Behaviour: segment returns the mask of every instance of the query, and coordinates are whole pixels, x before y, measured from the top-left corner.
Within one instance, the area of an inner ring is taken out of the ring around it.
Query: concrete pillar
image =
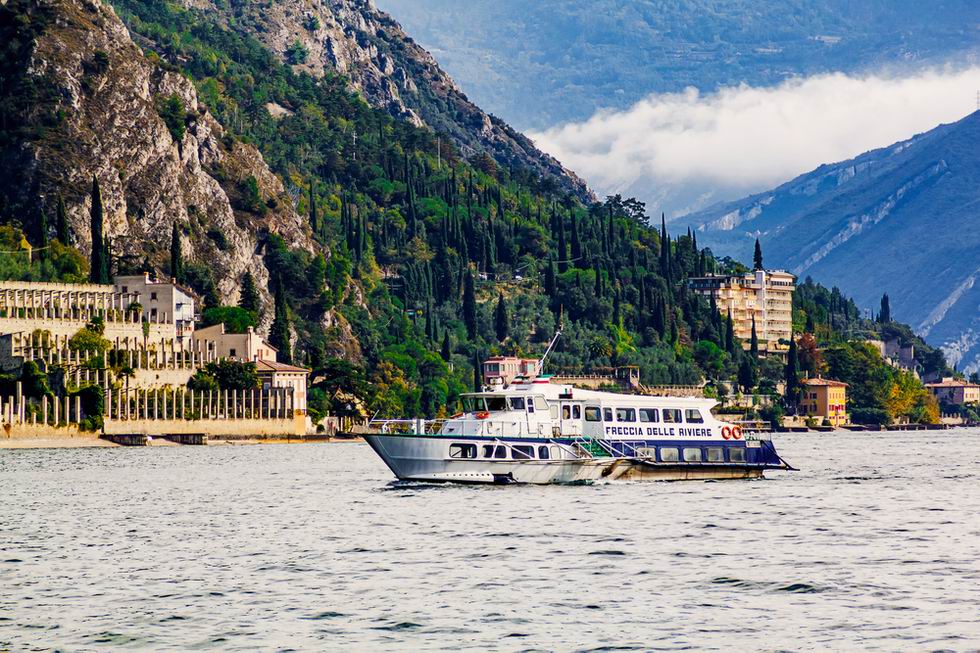
[[[223,415],[224,419],[229,419],[229,394],[227,389],[225,389],[223,395],[224,393],[224,408]]]
[[[64,412],[64,422],[71,424],[70,403],[70,397],[66,396],[64,398],[64,404],[63,408]]]
[[[47,395],[42,397],[42,423],[47,426],[49,422],[48,419],[48,399]]]
[[[116,392],[116,419],[124,419],[122,408],[122,390]]]
[[[81,398],[78,394],[74,397],[75,401],[74,409],[75,413],[75,422],[80,423],[82,418],[81,415]]]
[[[112,401],[112,390],[107,383],[105,389],[104,399],[105,409],[104,420],[108,421],[112,419],[112,410],[113,406]]]
[[[16,408],[16,416],[18,422],[23,423],[24,410],[22,384],[19,380],[15,386]]]

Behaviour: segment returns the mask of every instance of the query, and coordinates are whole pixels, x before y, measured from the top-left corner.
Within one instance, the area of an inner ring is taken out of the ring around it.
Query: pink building
[[[517,376],[537,376],[540,372],[540,361],[536,359],[523,359],[516,357],[495,356],[488,359],[483,363],[483,381],[485,385],[509,385]]]
[[[945,376],[940,382],[926,384],[927,390],[941,403],[959,405],[980,403],[980,385],[975,384]]]

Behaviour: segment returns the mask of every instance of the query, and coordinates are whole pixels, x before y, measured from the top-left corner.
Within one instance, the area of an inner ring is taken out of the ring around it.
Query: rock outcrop
[[[110,5],[98,0],[11,0],[5,9],[25,17],[29,29],[14,36],[33,39],[23,49],[20,89],[43,89],[43,101],[31,102],[30,114],[20,117],[34,129],[22,130],[21,138],[9,138],[0,151],[3,203],[9,212],[38,203],[51,216],[58,194],[64,197],[76,243],[84,252],[90,247],[89,226],[90,189],[93,176],[100,181],[105,209],[105,226],[114,254],[137,265],[146,257],[161,270],[168,259],[172,224],[179,226],[185,256],[208,264],[224,302],[236,301],[240,276],[250,268],[264,291],[268,277],[261,255],[262,236],[267,233],[278,233],[294,246],[313,250],[305,221],[296,214],[279,178],[270,171],[257,149],[232,139],[199,101],[192,82],[155,59],[144,55]],[[160,115],[166,102],[178,118],[167,123]]]
[[[315,75],[339,73],[350,79],[352,85],[372,105],[419,126],[426,125],[438,132],[448,135],[467,157],[486,151],[502,165],[525,167],[553,181],[560,187],[584,200],[594,199],[584,182],[555,159],[537,149],[529,139],[473,104],[430,54],[409,37],[392,17],[376,8],[369,0],[278,0],[273,3],[246,2],[230,3],[211,0],[182,0],[184,5],[221,16],[226,27],[250,34],[284,60]]]

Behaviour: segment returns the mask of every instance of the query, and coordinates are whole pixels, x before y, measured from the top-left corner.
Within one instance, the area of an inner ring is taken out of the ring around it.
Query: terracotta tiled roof
[[[267,372],[303,373],[309,374],[311,370],[304,368],[298,367],[282,363],[264,360],[260,360],[255,362],[258,373]]]
[[[804,385],[813,386],[844,387],[848,387],[850,386],[846,383],[834,380],[819,378],[812,378],[808,379],[803,379],[802,382]]]

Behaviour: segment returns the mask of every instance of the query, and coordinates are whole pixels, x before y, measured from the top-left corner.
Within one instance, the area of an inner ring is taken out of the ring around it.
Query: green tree
[[[758,384],[758,371],[754,359],[748,356],[742,356],[739,367],[738,376],[739,385],[741,386],[744,393],[749,394]]]
[[[179,230],[175,221],[172,225],[170,252],[170,266],[171,276],[179,282],[183,280],[184,276],[183,271],[183,266],[182,249]]]
[[[886,292],[882,296],[880,304],[880,309],[877,321],[882,324],[887,324],[892,321],[889,296]]]
[[[754,268],[756,270],[763,270],[763,258],[761,245],[759,240],[760,239],[756,238],[753,258]]]
[[[165,124],[173,139],[177,144],[181,143],[186,131],[186,112],[181,98],[175,93],[164,99],[158,101],[158,113]]]
[[[246,333],[249,327],[255,328],[258,324],[255,314],[240,307],[230,306],[216,306],[206,308],[202,314],[202,325],[205,327],[224,323],[226,332],[237,334]]]
[[[108,256],[108,249],[104,232],[104,214],[101,191],[97,177],[93,176],[91,194],[90,222],[92,243],[90,265],[90,282],[98,284],[106,284],[111,283]]]
[[[498,342],[504,342],[507,338],[509,334],[510,324],[506,303],[502,293],[498,294],[498,300],[495,312],[495,329]]]
[[[753,314],[752,322],[750,346],[750,354],[753,361],[757,361],[759,356],[759,346],[756,328],[756,320]]]
[[[474,392],[480,392],[483,390],[482,367],[481,358],[479,352],[475,351],[473,357],[473,386]]]
[[[471,272],[467,271],[465,277],[463,301],[463,317],[469,339],[474,340],[477,334],[477,305],[475,291],[475,281]]]
[[[257,372],[257,365],[253,362],[243,362],[230,359],[223,359],[218,361],[207,364],[204,369],[205,373],[215,379],[219,389],[235,391],[249,390],[261,387],[260,381]]]
[[[246,271],[243,275],[239,303],[239,307],[254,314],[257,318],[261,318],[261,299],[253,276],[250,271]]]
[[[452,357],[452,349],[451,344],[450,335],[448,330],[446,330],[443,339],[441,349],[441,356],[444,361],[450,362]]]
[[[799,375],[798,365],[797,346],[795,337],[791,337],[785,370],[784,383],[785,381],[785,393],[787,401],[792,404],[796,404],[799,400],[801,385]]]
[[[70,228],[65,205],[63,198],[59,193],[57,200],[56,211],[56,237],[63,245],[70,245]]]
[[[39,207],[38,214],[37,229],[38,233],[37,244],[37,248],[42,259],[47,257],[47,251],[49,243],[49,227],[46,213],[41,209]]]
[[[292,364],[291,341],[291,325],[285,291],[281,276],[276,278],[274,294],[274,319],[270,328],[269,343],[278,350],[278,361],[288,364]]]

